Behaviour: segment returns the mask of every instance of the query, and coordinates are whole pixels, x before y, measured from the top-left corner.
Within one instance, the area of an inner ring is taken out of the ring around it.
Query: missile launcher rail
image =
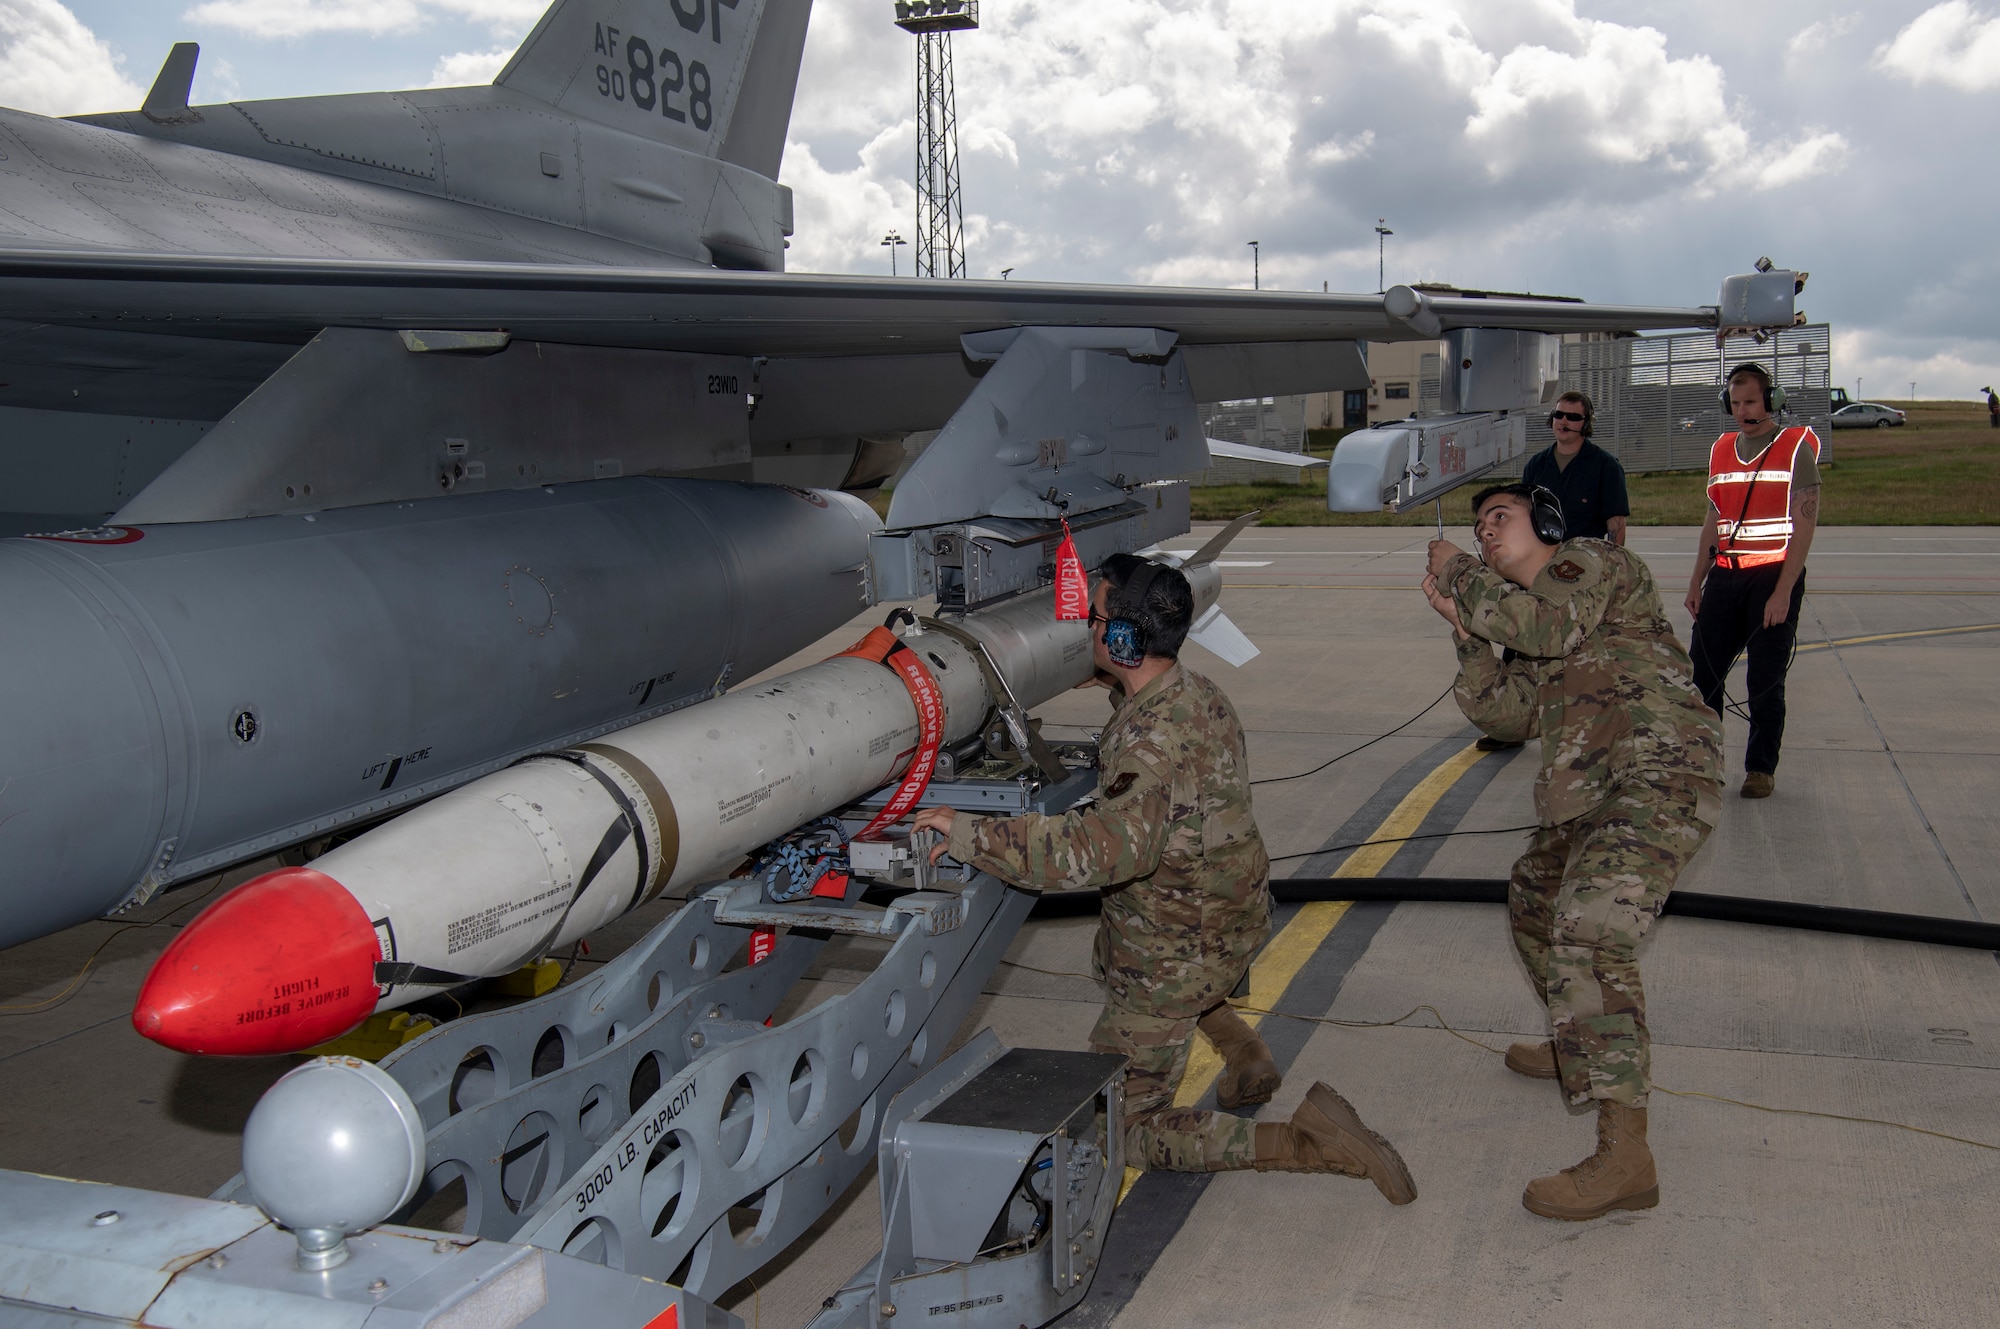
[[[457,1180],[465,1186],[464,1236],[536,1246],[668,1283],[710,1300],[755,1272],[809,1228],[866,1167],[890,1101],[939,1061],[1026,917],[1035,897],[981,873],[944,892],[922,848],[904,839],[867,847],[881,863],[867,875],[857,866],[840,897],[774,903],[756,876],[731,879],[698,895],[601,970],[541,998],[452,1020],[385,1056],[380,1067],[406,1089],[425,1125],[427,1173],[402,1216],[406,1219]],[[1007,776],[934,784],[924,803],[972,801],[985,812],[1057,811],[1090,791],[1095,771],[1081,766],[1053,784],[996,762]],[[834,934],[890,941],[874,972],[850,991],[772,1028],[765,1025]],[[886,791],[839,814],[852,834]],[[877,905],[862,900],[866,889],[920,886]],[[213,1198],[248,1200],[241,1175]]]

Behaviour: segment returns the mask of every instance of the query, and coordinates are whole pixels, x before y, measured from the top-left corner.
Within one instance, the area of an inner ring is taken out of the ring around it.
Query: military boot
[[[1391,1144],[1365,1126],[1351,1106],[1326,1084],[1316,1081],[1288,1123],[1257,1123],[1255,1135],[1256,1155],[1252,1166],[1259,1171],[1324,1172],[1370,1179],[1392,1204],[1408,1204],[1417,1197],[1417,1189],[1403,1160]]]
[[[1249,1024],[1226,1002],[1203,1014],[1197,1026],[1224,1059],[1225,1065],[1216,1085],[1217,1102],[1224,1110],[1270,1102],[1282,1082],[1280,1072],[1267,1045]]]
[[[1656,1169],[1647,1141],[1647,1110],[1610,1101],[1598,1102],[1598,1146],[1593,1155],[1555,1175],[1535,1179],[1527,1185],[1522,1202],[1532,1213],[1551,1218],[1575,1221],[1594,1219],[1616,1209],[1634,1210],[1655,1207],[1659,1199]]]
[[[1537,1041],[1514,1042],[1507,1051],[1504,1063],[1507,1069],[1523,1076],[1546,1080],[1554,1080],[1560,1078],[1552,1039]]]

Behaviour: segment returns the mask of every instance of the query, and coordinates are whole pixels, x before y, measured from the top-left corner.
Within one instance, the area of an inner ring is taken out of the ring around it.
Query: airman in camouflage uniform
[[[1269,861],[1252,814],[1245,739],[1233,706],[1214,683],[1176,663],[1194,601],[1184,576],[1169,568],[1135,579],[1144,561],[1123,554],[1108,561],[1092,615],[1099,669],[1116,683],[1114,711],[1101,737],[1099,789],[1094,801],[1061,814],[995,819],[928,809],[915,825],[944,831],[952,857],[1029,889],[1099,889],[1104,897],[1093,965],[1107,985],[1107,1000],[1090,1037],[1092,1049],[1126,1056],[1125,1111],[1127,1158],[1137,1166],[1183,1171],[1258,1170],[1332,1171],[1371,1178],[1394,1203],[1415,1198],[1401,1159],[1327,1086],[1315,1085],[1290,1123],[1259,1123],[1225,1113],[1172,1106],[1197,1026],[1217,1042],[1243,1087],[1253,1060],[1268,1066],[1266,1080],[1242,1099],[1267,1102],[1279,1081],[1267,1048],[1225,1003],[1270,933]],[[1105,627],[1137,623],[1141,660],[1124,664],[1106,648]],[[1135,602],[1113,598],[1129,587]]]
[[[1550,546],[1532,528],[1534,492],[1505,485],[1478,496],[1478,532],[1485,563],[1442,541],[1433,544],[1427,595],[1458,632],[1456,699],[1467,718],[1495,739],[1543,743],[1534,796],[1540,829],[1512,870],[1508,900],[1515,944],[1550,1014],[1554,1039],[1510,1048],[1508,1067],[1536,1078],[1559,1078],[1571,1105],[1600,1104],[1600,1153],[1579,1167],[1532,1184],[1524,1201],[1533,1211],[1575,1219],[1657,1203],[1657,1183],[1644,1136],[1650,1058],[1637,946],[1659,914],[1676,879],[1719,817],[1721,722],[1693,687],[1691,662],[1664,617],[1652,577],[1641,558],[1609,542],[1581,538]],[[1605,1161],[1607,1137],[1629,1176]]]
[[[1102,735],[1099,794],[1093,805],[1054,816],[956,819],[949,845],[953,857],[1014,882],[1042,889],[1099,889],[1105,892],[1092,963],[1107,985],[1107,1002],[1091,1035],[1093,1050],[1120,1052],[1131,1060],[1125,1107],[1135,1126],[1133,1162],[1185,1171],[1246,1164],[1254,1157],[1253,1123],[1239,1117],[1171,1107],[1198,1018],[1227,999],[1270,933],[1269,862],[1251,813],[1243,737],[1231,704],[1211,681],[1176,664],[1116,707]]]

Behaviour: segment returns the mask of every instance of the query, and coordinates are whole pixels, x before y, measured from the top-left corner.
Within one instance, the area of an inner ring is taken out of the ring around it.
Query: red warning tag
[[[1089,617],[1089,585],[1065,518],[1063,523],[1063,537],[1056,552],[1054,589],[1055,614],[1057,621],[1080,621]]]
[[[777,936],[775,928],[770,926],[760,926],[753,929],[749,940],[748,961],[750,965],[758,964],[771,956],[776,948]]]
[[[843,899],[850,884],[850,876],[846,872],[828,871],[812,886],[810,894],[815,897],[838,899]]]
[[[919,741],[916,750],[893,797],[854,839],[869,842],[883,829],[898,822],[912,810],[924,792],[935,769],[945,727],[945,710],[941,693],[933,677],[914,653],[887,626],[872,629],[862,642],[840,654],[874,660],[897,672],[910,694],[919,722]]]

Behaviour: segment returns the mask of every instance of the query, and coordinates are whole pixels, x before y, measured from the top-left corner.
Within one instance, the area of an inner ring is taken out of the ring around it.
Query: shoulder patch
[[[1574,583],[1584,575],[1585,569],[1577,563],[1569,559],[1564,559],[1549,568],[1550,575],[1566,583]]]
[[[1137,782],[1138,774],[1132,771],[1126,771],[1118,776],[1107,789],[1103,791],[1102,797],[1107,800],[1114,799],[1125,793]]]

